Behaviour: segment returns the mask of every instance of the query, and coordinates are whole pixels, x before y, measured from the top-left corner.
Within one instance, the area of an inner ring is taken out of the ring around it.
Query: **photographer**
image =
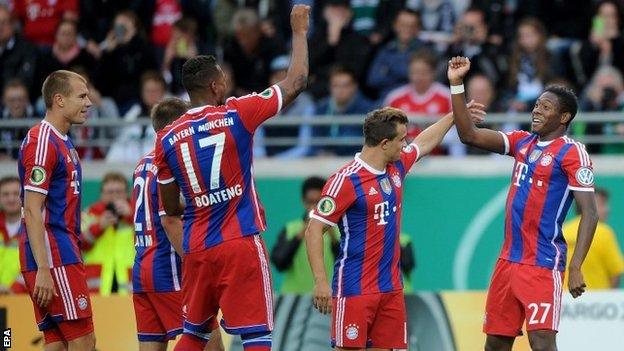
[[[90,291],[106,295],[116,292],[124,294],[130,292],[129,279],[129,273],[132,268],[134,256],[134,233],[132,225],[132,207],[128,199],[128,190],[127,181],[123,175],[115,172],[104,174],[101,187],[100,200],[87,209],[83,215],[82,224],[82,246],[87,277],[87,281]]]
[[[584,92],[580,104],[582,110],[590,112],[603,112],[624,111],[624,79],[622,73],[616,67],[606,65],[598,68]],[[624,123],[593,123],[581,124],[573,129],[576,134],[584,134],[593,135],[597,134],[614,135],[624,135]],[[622,144],[608,144],[600,146],[590,145],[588,151],[593,152],[612,153],[623,152],[624,148]]]

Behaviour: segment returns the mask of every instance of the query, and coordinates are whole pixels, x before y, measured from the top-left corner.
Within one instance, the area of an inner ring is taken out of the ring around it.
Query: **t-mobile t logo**
[[[379,220],[377,224],[380,225],[384,225],[388,222],[384,219],[390,214],[389,211],[389,205],[388,201],[386,201],[376,204],[375,203],[374,212],[375,212],[374,217],[375,220]]]
[[[514,176],[514,185],[519,187],[520,185],[520,181],[521,181],[525,180],[528,169],[528,165],[524,163],[520,162],[517,162],[515,166],[514,173],[513,178]]]

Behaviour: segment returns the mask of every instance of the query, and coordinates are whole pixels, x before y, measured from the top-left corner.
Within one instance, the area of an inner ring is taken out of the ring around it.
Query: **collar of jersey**
[[[67,135],[64,135],[53,126],[52,124],[45,120],[42,120],[42,124],[43,123],[47,124],[54,133],[60,138],[65,141],[68,139]]]
[[[359,163],[366,169],[371,173],[377,175],[382,175],[386,173],[385,169],[382,171],[376,169],[361,159],[360,156],[361,152],[360,154],[359,152],[355,154],[355,161]]]

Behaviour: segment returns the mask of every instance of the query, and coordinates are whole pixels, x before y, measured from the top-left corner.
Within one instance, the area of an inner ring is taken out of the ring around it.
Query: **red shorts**
[[[216,320],[219,307],[223,315],[221,325],[225,331],[231,334],[243,334],[272,331],[273,327],[273,297],[267,252],[262,237],[255,235],[226,241],[206,250],[185,255],[183,262],[183,285],[185,310],[184,333],[206,339],[211,331],[217,327]]]
[[[393,292],[337,298],[333,298],[332,321],[331,335],[332,339],[332,346],[352,348],[370,348],[407,349],[407,327],[404,296],[402,289]]]
[[[173,292],[156,292],[134,293],[133,299],[137,328],[137,333],[139,342],[164,342],[175,339],[177,335],[182,333],[183,318],[182,311],[182,291],[175,291]]]
[[[488,293],[486,305],[486,312],[483,330],[488,335],[517,336],[522,334],[522,325],[526,321],[526,331],[539,330],[558,330],[561,307],[563,272],[536,266],[521,264],[499,259],[496,265]]]
[[[33,303],[35,317],[39,330],[43,331],[46,344],[58,341],[70,341],[93,332],[92,314],[84,267],[82,263],[56,267],[50,269],[55,290],[58,296],[54,296],[46,308],[40,307],[33,298],[33,294],[37,271],[31,271],[23,272],[24,279]]]

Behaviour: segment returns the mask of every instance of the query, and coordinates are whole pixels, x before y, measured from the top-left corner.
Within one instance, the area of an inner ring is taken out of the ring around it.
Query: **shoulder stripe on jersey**
[[[564,135],[564,139],[567,143],[574,144],[578,152],[580,162],[581,166],[586,167],[590,166],[590,161],[589,156],[584,145]]]
[[[333,182],[327,194],[332,197],[336,197],[341,189],[345,179],[349,176],[353,174],[358,172],[363,166],[359,163],[354,161],[350,166],[346,168],[342,171],[335,177]]]
[[[47,157],[48,142],[50,133],[50,129],[49,125],[41,123],[40,126],[37,142],[37,145],[35,159],[35,164],[40,165],[45,165],[46,155]]]
[[[510,143],[508,137],[504,132],[500,131],[497,131],[503,136],[504,144],[504,155],[508,155],[510,152]]]

